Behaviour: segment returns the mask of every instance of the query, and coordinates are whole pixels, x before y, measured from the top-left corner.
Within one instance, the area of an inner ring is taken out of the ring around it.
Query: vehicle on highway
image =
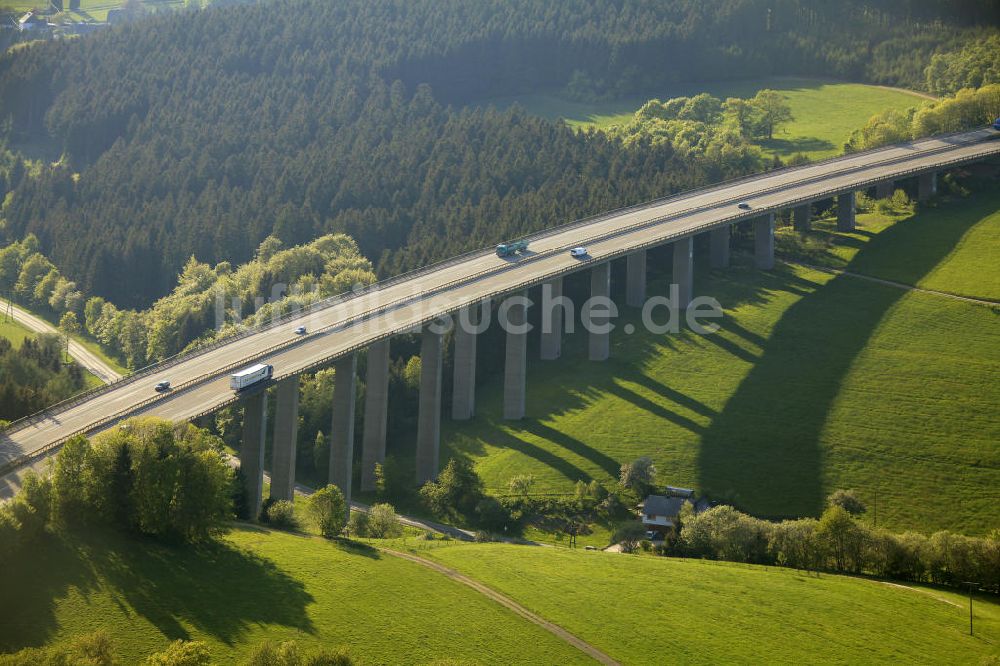
[[[170,381],[161,381],[155,384],[154,389],[157,392],[164,392],[170,389]]]
[[[992,125],[993,129],[1000,131],[1000,118],[997,118],[993,123]]]
[[[738,204],[738,208],[742,210],[749,210],[752,208],[749,204],[745,202],[742,202]]]
[[[299,326],[294,330],[295,334],[300,335],[305,335],[306,333],[306,327],[304,326]]]
[[[256,364],[235,373],[230,376],[230,388],[237,392],[254,385],[269,380],[273,374],[273,366],[266,364]]]
[[[588,252],[585,247],[577,247],[570,250],[570,255],[575,258],[581,258],[587,256]]]
[[[528,249],[528,241],[524,240],[519,240],[498,244],[496,247],[496,252],[497,256],[503,258],[513,256]]]

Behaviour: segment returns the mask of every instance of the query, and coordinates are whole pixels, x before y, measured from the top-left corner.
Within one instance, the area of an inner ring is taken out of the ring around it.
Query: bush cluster
[[[880,577],[961,587],[966,582],[975,582],[984,590],[1000,594],[1000,529],[983,538],[969,537],[941,530],[929,536],[912,532],[897,534],[870,525],[854,516],[841,504],[832,503],[819,519],[806,518],[775,523],[749,516],[729,506],[718,506],[696,515],[688,508],[681,515],[681,527],[678,537],[667,541],[665,554],[761,564],[786,566],[807,570],[874,575]]]
[[[222,458],[219,439],[190,425],[176,426],[158,419],[133,419],[114,430],[99,436],[92,442],[83,437],[74,437],[67,442],[56,457],[49,477],[27,476],[18,495],[11,501],[0,506],[0,561],[16,548],[33,540],[47,527],[76,528],[99,524],[173,541],[190,542],[208,538],[232,513],[231,490],[233,474]]]

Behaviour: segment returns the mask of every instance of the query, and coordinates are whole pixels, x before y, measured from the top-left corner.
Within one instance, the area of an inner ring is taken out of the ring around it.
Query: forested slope
[[[671,146],[637,142],[626,150],[613,138],[580,135],[518,112],[456,111],[451,105],[482,95],[568,85],[574,94],[597,96],[641,90],[672,81],[778,74],[818,74],[919,86],[932,52],[954,46],[996,18],[996,4],[983,0],[830,3],[813,0],[550,2],[364,1],[295,0],[173,14],[116,28],[87,39],[37,44],[0,57],[0,138],[14,146],[49,144],[65,155],[58,165],[31,170],[17,164],[3,170],[5,234],[9,240],[36,233],[45,254],[86,292],[102,295],[123,306],[142,306],[171,290],[176,273],[192,254],[202,261],[246,261],[264,237],[273,232],[287,244],[301,243],[323,233],[347,231],[385,275],[533,229],[740,173],[748,167],[723,149],[713,157],[677,155]]]

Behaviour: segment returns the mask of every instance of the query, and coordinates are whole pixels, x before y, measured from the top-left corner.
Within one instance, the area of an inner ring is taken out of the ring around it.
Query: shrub
[[[391,538],[400,536],[402,533],[402,527],[399,522],[393,506],[387,503],[374,504],[370,509],[368,516],[368,527],[369,535],[374,538]]]
[[[365,537],[369,536],[369,514],[360,511],[356,511],[351,514],[347,527],[348,533],[355,537]]]
[[[347,506],[341,490],[333,484],[329,484],[323,488],[317,491],[308,499],[307,508],[310,515],[324,537],[333,538],[339,535],[344,529],[347,518]]]
[[[645,527],[639,520],[632,520],[620,524],[614,533],[613,541],[620,544],[621,551],[624,553],[632,553],[638,548],[640,541],[645,538]]]
[[[647,456],[643,456],[630,463],[622,464],[620,471],[620,483],[622,487],[632,491],[639,496],[643,496],[647,494],[651,487],[655,484],[656,468],[651,458]]]
[[[841,490],[836,491],[827,497],[827,506],[840,506],[850,514],[854,516],[860,515],[866,511],[866,505],[857,495],[855,490]]]
[[[535,477],[532,475],[516,475],[510,479],[508,484],[511,494],[519,496],[526,496],[528,495],[535,482]]]
[[[483,530],[478,530],[475,534],[474,538],[476,543],[487,543],[492,542],[495,540],[492,535],[488,532]]]
[[[436,481],[428,481],[420,490],[420,497],[426,507],[437,517],[445,519],[471,519],[479,502],[485,495],[482,482],[468,460],[452,458],[448,463]]]
[[[276,529],[289,530],[295,530],[298,526],[298,522],[295,516],[293,502],[286,500],[277,500],[270,505],[267,512],[267,523]]]
[[[204,642],[196,641],[190,641],[176,640],[169,645],[166,650],[151,655],[146,659],[145,666],[208,666],[211,662],[211,656]]]
[[[312,653],[304,653],[294,641],[283,642],[277,645],[269,641],[264,641],[253,648],[246,662],[246,666],[350,666],[354,663],[344,648],[332,650],[324,648]]]

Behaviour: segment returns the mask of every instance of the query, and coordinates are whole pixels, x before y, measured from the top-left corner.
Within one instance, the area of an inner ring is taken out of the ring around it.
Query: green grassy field
[[[794,570],[723,563],[491,544],[432,546],[410,542],[422,548],[416,552],[476,578],[576,634],[626,664],[673,663],[961,663],[976,664],[989,655],[1000,655],[1000,608],[994,599],[978,598],[974,604],[975,637],[968,636],[968,600],[962,594],[921,587],[903,588],[865,579],[828,575],[812,576]]]
[[[125,663],[140,663],[140,658],[179,638],[207,641],[215,663],[235,663],[259,640],[296,640],[304,648],[347,645],[356,663],[422,663],[447,659],[478,663],[581,663],[585,659],[580,652],[472,590],[421,566],[360,546],[348,548],[321,539],[246,527],[233,530],[218,543],[196,548],[173,548],[104,532],[65,540],[53,537],[0,570],[5,613],[0,618],[0,652],[63,641],[74,635],[104,628],[111,634]]]
[[[15,321],[8,319],[0,322],[0,338],[4,338],[10,340],[14,347],[19,347],[24,339],[32,336],[32,332]]]
[[[817,80],[778,77],[768,79],[691,84],[665,89],[646,96],[635,96],[607,102],[585,103],[569,101],[552,94],[535,94],[481,101],[502,108],[517,102],[529,112],[552,120],[563,118],[571,126],[579,128],[596,127],[600,128],[627,123],[642,104],[652,97],[663,99],[707,92],[722,99],[729,97],[752,97],[759,89],[768,88],[780,91],[788,101],[795,119],[780,130],[774,139],[761,144],[768,153],[784,157],[801,152],[815,159],[839,154],[851,132],[864,124],[871,115],[888,108],[903,109],[921,104],[922,98],[914,93],[868,85]]]
[[[106,22],[108,10],[122,7],[124,1],[104,0],[81,0],[79,11],[67,11],[63,13],[74,21],[83,22]],[[49,3],[26,0],[5,0],[0,2],[0,9],[24,12],[38,8],[46,8]],[[143,5],[149,9],[156,11],[168,9],[178,9],[184,6],[183,0],[143,0]],[[69,0],[64,0],[64,6],[69,7]]]
[[[494,380],[481,387],[475,420],[443,423],[443,440],[448,454],[469,456],[491,490],[504,493],[512,475],[535,475],[534,493],[569,493],[579,479],[614,483],[621,463],[649,454],[657,464],[662,483],[699,489],[761,516],[818,515],[825,496],[836,488],[856,488],[876,511],[879,525],[927,532],[944,528],[979,534],[1000,525],[995,489],[1000,487],[1000,425],[995,412],[1000,400],[1000,344],[996,309],[790,265],[765,274],[751,269],[747,254],[738,254],[730,271],[708,272],[704,254],[697,255],[696,292],[716,296],[726,310],[719,334],[654,336],[641,327],[636,311],[623,308],[623,321],[637,324],[637,334],[613,333],[611,359],[603,363],[586,362],[586,339],[579,333],[567,336],[562,360],[528,363],[528,417],[520,422],[501,421],[501,386]],[[1000,235],[994,233],[1000,193],[947,204],[911,217],[860,216],[858,232],[838,235],[821,222],[815,238],[833,240],[826,258],[854,270],[957,292],[992,293],[1000,267],[982,258],[1000,256]],[[666,293],[666,277],[654,272],[649,293]]]

